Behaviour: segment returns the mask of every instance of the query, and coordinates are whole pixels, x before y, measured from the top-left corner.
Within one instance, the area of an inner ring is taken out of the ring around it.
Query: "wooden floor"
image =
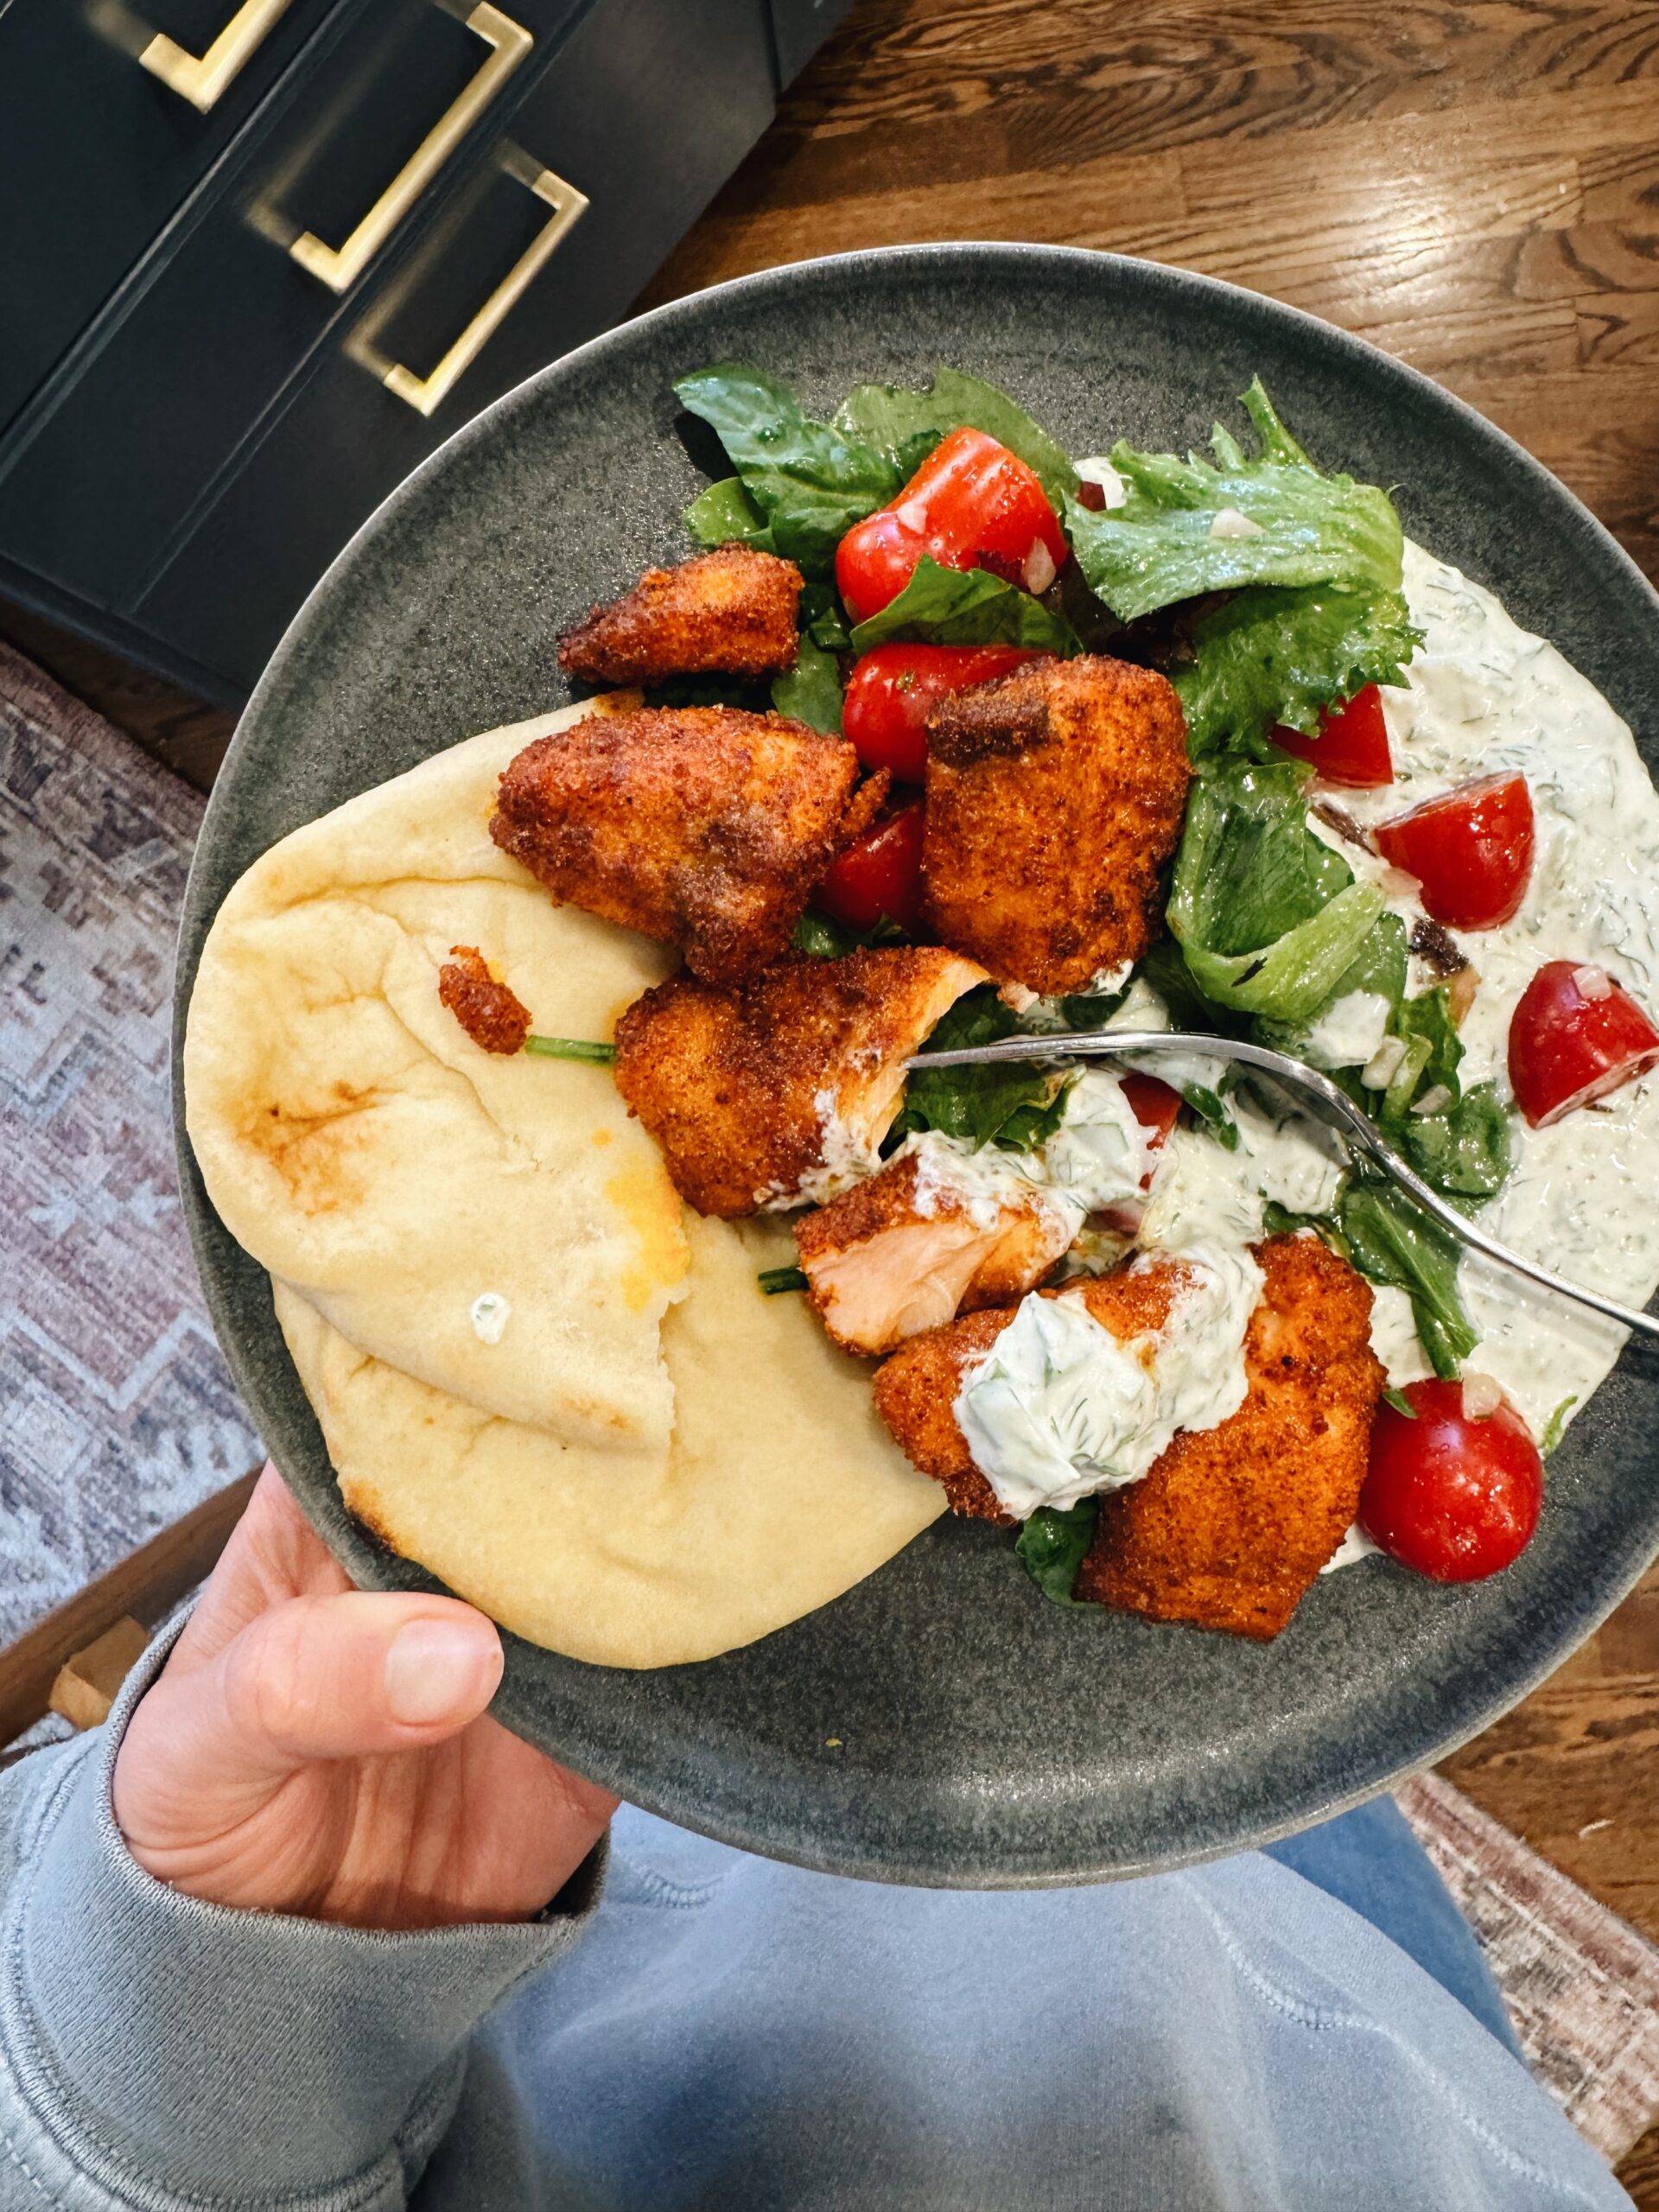
[[[789,95],[766,139],[658,276],[651,301],[791,259],[876,244],[958,237],[1057,241],[1147,256],[1227,277],[1332,319],[1437,377],[1515,435],[1589,502],[1649,572],[1659,579],[1659,6],[1651,0],[860,0],[850,20]],[[1650,1935],[1659,1939],[1659,1572],[1548,1684],[1446,1767],[1469,1795]],[[60,640],[54,663],[67,681],[204,782],[223,741],[223,724],[153,686],[127,683]],[[1659,2138],[1622,2170],[1639,2204],[1659,2209]]]

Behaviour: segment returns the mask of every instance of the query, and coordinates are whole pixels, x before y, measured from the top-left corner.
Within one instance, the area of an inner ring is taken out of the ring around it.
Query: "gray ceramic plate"
[[[474,730],[519,720],[563,698],[554,639],[571,616],[684,548],[676,518],[701,483],[670,383],[709,359],[747,356],[785,375],[820,412],[865,378],[923,383],[936,363],[957,364],[1008,387],[1076,454],[1125,434],[1138,444],[1185,447],[1260,371],[1291,425],[1328,462],[1396,487],[1408,531],[1495,589],[1521,622],[1554,639],[1643,734],[1650,766],[1659,742],[1659,600],[1586,510],[1513,444],[1428,382],[1335,330],[1262,299],[1182,272],[1082,251],[973,245],[915,248],[814,262],[736,283],[658,311],[589,345],[502,400],[437,453],[360,531],[298,615],[248,709],[207,814],[183,922],[177,991],[185,1004],[207,923],[234,878],[278,836]],[[1379,1562],[1323,1580],[1271,1646],[1046,1605],[997,1532],[942,1522],[842,1600],[747,1649],[707,1664],[642,1674],[594,1669],[510,1641],[499,1712],[517,1730],[643,1805],[755,1850],[842,1872],[925,1884],[1026,1885],[1086,1880],[1169,1866],[1268,1840],[1357,1802],[1479,1730],[1558,1662],[1632,1585],[1659,1541],[1659,1367],[1629,1353],[1554,1460],[1541,1530],[1516,1569],[1484,1586],[1445,1592]],[[315,1423],[275,1326],[266,1279],[217,1224],[181,1135],[184,1188],[201,1274],[221,1341],[271,1451],[320,1531],[359,1582],[385,1588],[423,1584],[344,1516]]]

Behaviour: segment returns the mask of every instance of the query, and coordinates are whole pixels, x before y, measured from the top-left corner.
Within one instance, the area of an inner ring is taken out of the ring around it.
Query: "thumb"
[[[174,1844],[218,1833],[258,1808],[288,1777],[313,1762],[426,1748],[460,1731],[484,1711],[499,1682],[504,1661],[498,1631],[484,1616],[459,1601],[435,1597],[353,1593],[298,1597],[275,1605],[238,1633],[209,1662],[179,1675],[166,1669],[133,1713],[114,1777],[116,1815],[128,1839]]]

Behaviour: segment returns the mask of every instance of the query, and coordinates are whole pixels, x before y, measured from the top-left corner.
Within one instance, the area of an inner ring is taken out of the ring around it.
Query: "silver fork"
[[[1299,1060],[1249,1041],[1203,1033],[1123,1030],[1075,1034],[1014,1036],[979,1046],[923,1053],[906,1063],[912,1070],[1027,1060],[1112,1059],[1165,1052],[1212,1058],[1261,1070],[1301,1096],[1319,1120],[1374,1162],[1462,1243],[1531,1281],[1650,1338],[1659,1338],[1659,1319],[1557,1275],[1497,1242],[1440,1197],[1387,1141],[1370,1118],[1328,1076]]]

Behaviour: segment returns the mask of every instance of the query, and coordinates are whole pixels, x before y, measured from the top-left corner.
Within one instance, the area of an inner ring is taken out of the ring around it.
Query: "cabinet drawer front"
[[[169,645],[251,685],[300,600],[360,521],[442,438],[499,393],[616,320],[771,118],[771,66],[766,20],[752,0],[603,0],[563,48],[516,118],[511,137],[494,145],[435,227],[360,304],[356,318],[320,350],[307,381],[136,611]],[[429,414],[398,387],[431,384],[451,349],[558,219],[560,184],[587,200]],[[533,181],[551,172],[555,182],[538,200]]]
[[[492,132],[511,122],[537,72],[550,66],[562,39],[596,0],[515,0],[477,11],[507,21],[514,32],[511,69],[499,67],[499,44],[467,24],[474,0],[344,0],[242,136],[213,185],[182,213],[130,297],[91,336],[73,382],[19,419],[0,454],[0,550],[61,585],[111,608],[127,608],[158,567],[168,545],[337,323],[353,315],[362,288],[377,281],[399,241],[419,229]],[[321,252],[349,244],[395,198],[392,217],[343,292],[294,253],[308,235]]]
[[[124,37],[103,0],[17,0],[0,11],[0,431],[86,327],[339,0],[266,0],[279,10],[266,23],[249,17],[239,46],[245,55],[204,111],[143,64],[158,39],[170,39],[180,54],[207,54],[239,11],[237,0],[134,0]]]
[[[788,86],[831,32],[849,13],[853,0],[769,0],[780,86]]]

